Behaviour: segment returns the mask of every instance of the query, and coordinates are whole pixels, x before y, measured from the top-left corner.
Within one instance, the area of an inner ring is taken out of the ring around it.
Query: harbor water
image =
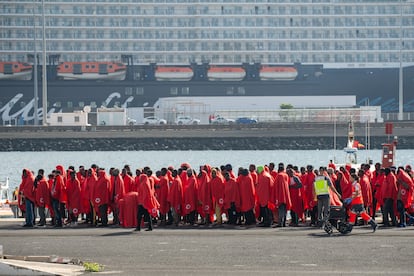
[[[88,152],[82,151],[71,151],[54,152],[50,151],[40,152],[0,152],[2,164],[0,171],[0,181],[4,181],[6,177],[9,177],[10,187],[13,188],[19,185],[21,180],[21,173],[23,168],[27,168],[37,173],[37,169],[44,169],[46,173],[51,172],[59,163],[66,168],[72,164],[77,170],[80,165],[84,165],[87,169],[92,164],[96,164],[108,170],[112,167],[118,168],[122,168],[125,164],[129,164],[133,170],[147,166],[151,167],[155,171],[167,166],[179,167],[181,163],[188,162],[192,167],[198,169],[201,164],[209,164],[213,166],[218,166],[228,164],[232,164],[233,168],[243,167],[247,167],[251,164],[262,165],[271,162],[277,163],[282,162],[299,166],[305,166],[310,163],[316,167],[323,166],[327,166],[331,159],[338,163],[344,163],[345,159],[345,153],[341,150],[286,150],[244,151],[224,151],[101,151]],[[369,159],[375,163],[381,161],[381,150],[362,150],[358,152],[358,162],[364,163]],[[396,166],[409,164],[414,165],[414,150],[398,150],[396,154]]]

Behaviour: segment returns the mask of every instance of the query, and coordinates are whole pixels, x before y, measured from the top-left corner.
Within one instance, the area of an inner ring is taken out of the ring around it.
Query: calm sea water
[[[280,150],[272,151],[267,150],[265,151],[128,151],[122,152],[118,151],[100,152],[19,152],[1,152],[0,181],[4,181],[9,176],[11,188],[19,185],[21,178],[21,172],[23,168],[27,168],[35,172],[41,168],[48,172],[52,171],[58,164],[62,164],[66,169],[70,164],[77,168],[81,165],[88,167],[92,164],[96,164],[107,169],[111,167],[121,168],[126,164],[131,165],[131,168],[141,168],[145,166],[151,167],[154,171],[170,165],[177,167],[184,162],[188,162],[195,168],[203,164],[209,164],[213,166],[218,166],[230,163],[235,168],[242,167],[246,167],[250,164],[262,165],[271,162],[277,163],[282,162],[286,164],[290,163],[299,166],[305,166],[310,163],[316,167],[327,165],[330,159],[334,159],[338,163],[344,163],[345,159],[345,155],[343,151],[339,150],[281,151]],[[396,165],[414,164],[414,150],[397,150]],[[358,153],[358,162],[366,162],[368,157],[374,162],[380,162],[381,158],[381,150],[365,150]]]

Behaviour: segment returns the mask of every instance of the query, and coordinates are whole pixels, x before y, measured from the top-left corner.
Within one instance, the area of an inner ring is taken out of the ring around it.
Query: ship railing
[[[385,121],[398,121],[398,119],[399,113],[382,113],[382,117],[384,120]],[[414,112],[405,112],[404,111],[402,120],[405,121],[410,121],[414,120]]]

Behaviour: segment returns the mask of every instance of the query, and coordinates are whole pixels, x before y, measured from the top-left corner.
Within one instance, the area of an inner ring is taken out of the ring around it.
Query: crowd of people
[[[23,169],[19,191],[18,204],[25,217],[24,227],[45,226],[50,215],[50,224],[57,228],[67,225],[74,227],[80,223],[104,227],[109,225],[108,214],[113,214],[111,224],[123,227],[133,227],[140,232],[142,225],[147,225],[147,230],[152,230],[154,223],[161,226],[204,225],[219,226],[223,224],[232,225],[247,225],[267,227],[281,227],[305,225],[322,227],[329,219],[329,205],[342,205],[347,208],[350,224],[355,224],[359,215],[375,231],[379,224],[375,222],[376,214],[382,213],[382,222],[384,227],[396,226],[403,227],[414,222],[413,178],[414,174],[410,166],[383,168],[377,162],[373,171],[370,164],[362,164],[360,168],[355,169],[348,165],[338,168],[332,163],[325,167],[315,168],[311,165],[301,168],[283,163],[258,166],[252,164],[247,168],[239,168],[235,172],[230,164],[214,167],[204,164],[196,170],[187,163],[182,163],[179,168],[167,167],[154,172],[149,166],[132,171],[129,165],[125,165],[122,169],[114,168],[107,170],[94,164],[89,169],[81,165],[76,172],[74,165],[65,170],[61,164],[48,175],[41,169],[36,174],[28,169]],[[286,218],[290,210],[290,221]]]

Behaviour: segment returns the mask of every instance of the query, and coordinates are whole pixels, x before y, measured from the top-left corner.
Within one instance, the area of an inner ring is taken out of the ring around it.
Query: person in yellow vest
[[[325,167],[321,167],[318,172],[318,176],[314,179],[314,197],[317,201],[318,219],[318,226],[323,228],[328,220],[329,218],[330,198],[329,189],[330,189],[341,198],[340,194],[338,193],[333,184],[327,173],[327,169]]]

